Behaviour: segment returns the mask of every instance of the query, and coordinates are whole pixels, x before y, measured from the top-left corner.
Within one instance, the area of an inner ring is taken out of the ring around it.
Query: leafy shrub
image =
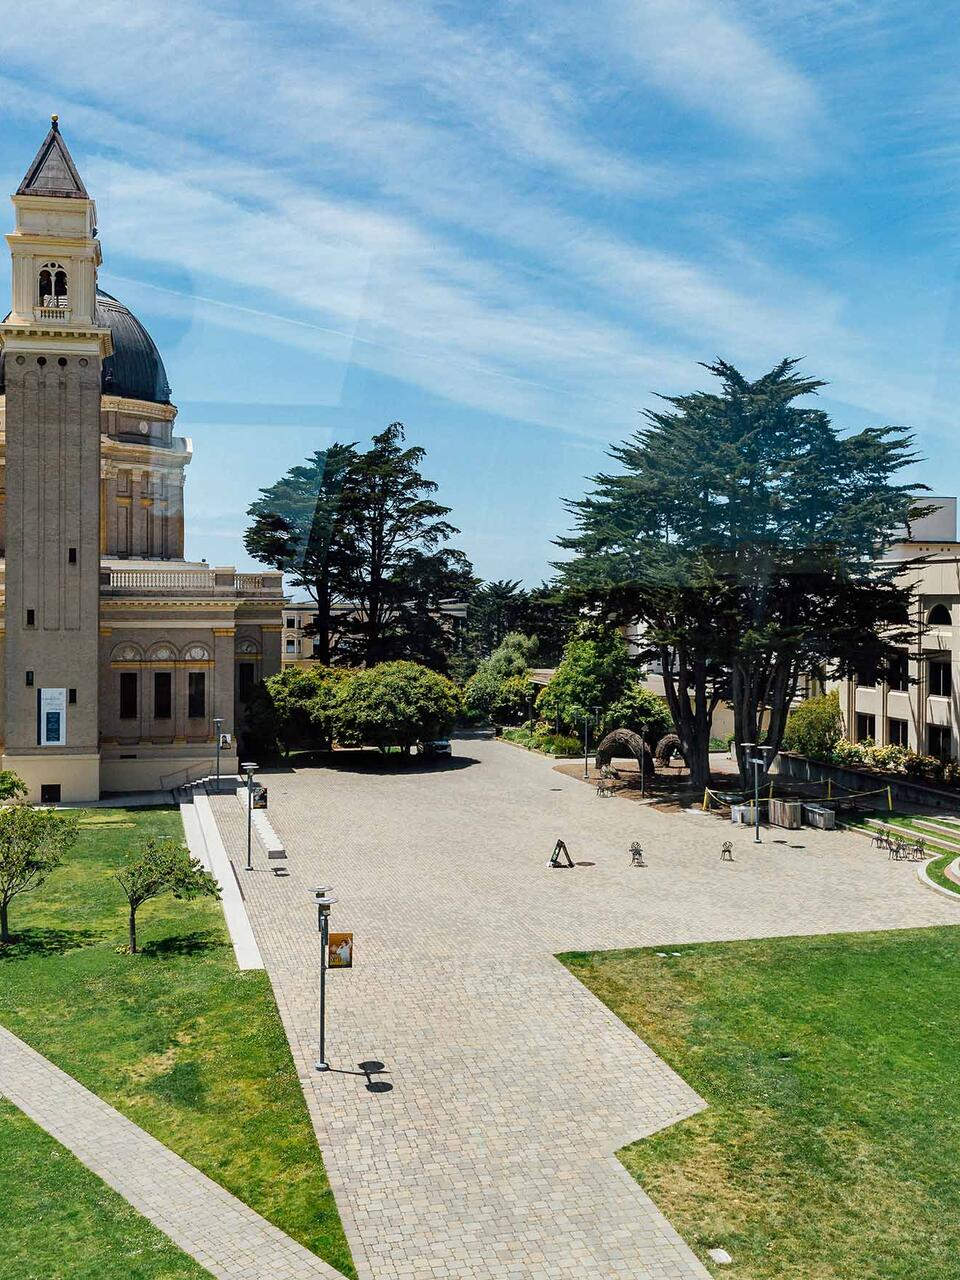
[[[524,726],[504,729],[502,737],[507,740],[544,753],[557,756],[577,756],[580,752],[583,746],[578,739],[569,735],[553,732],[542,725],[532,732]]]
[[[584,712],[594,707],[609,708],[625,695],[631,680],[628,650],[622,636],[615,628],[591,622],[582,622],[565,648],[563,658],[550,682],[541,692],[537,701],[538,710],[545,719],[558,722],[567,729],[574,728]]]
[[[481,662],[476,671],[466,682],[463,693],[463,709],[468,718],[476,723],[492,719],[519,720],[525,712],[527,695],[533,693],[533,686],[526,680],[526,673],[536,656],[537,641],[518,633],[509,633],[490,657]]]
[[[829,760],[843,737],[843,725],[838,691],[805,700],[789,715],[785,729],[783,741],[784,749],[796,752],[814,759]]]
[[[614,729],[625,728],[640,734],[649,743],[654,744],[665,734],[673,730],[673,720],[665,699],[653,693],[638,682],[633,682],[607,710],[602,719],[597,734],[598,740]]]
[[[447,678],[416,663],[395,660],[353,673],[343,685],[333,719],[333,727],[337,740],[345,745],[396,746],[407,748],[416,743],[443,737],[450,731],[461,705],[458,688]]]

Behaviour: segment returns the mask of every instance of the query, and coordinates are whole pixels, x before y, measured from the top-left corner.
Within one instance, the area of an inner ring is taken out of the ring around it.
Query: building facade
[[[105,792],[170,788],[210,769],[219,730],[235,738],[254,684],[280,667],[283,591],[280,573],[242,574],[184,560],[184,477],[192,452],[190,440],[174,434],[176,415],[162,360],[149,334],[127,308],[96,285],[101,253],[94,207],[54,121],[13,200],[16,227],[7,237],[12,267],[12,307],[0,328],[0,463],[3,469],[0,533],[3,581],[2,764],[24,777],[33,800],[87,801]]]
[[[871,741],[879,745],[901,745],[936,756],[956,758],[960,749],[958,694],[960,690],[960,544],[957,540],[957,499],[953,497],[922,498],[923,502],[937,509],[917,522],[890,548],[889,559],[906,562],[904,581],[913,588],[914,640],[887,670],[837,682],[847,735],[853,741]]]

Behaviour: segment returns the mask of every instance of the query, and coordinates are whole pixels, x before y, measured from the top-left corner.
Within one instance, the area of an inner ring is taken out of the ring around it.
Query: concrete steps
[[[935,842],[941,848],[946,851],[960,854],[960,822],[953,822],[946,818],[930,818],[918,815],[897,815],[910,817],[910,827],[905,826],[895,821],[872,818],[866,819],[866,826],[860,829],[870,837],[877,830],[893,830],[902,834],[904,839],[909,840],[911,835]]]

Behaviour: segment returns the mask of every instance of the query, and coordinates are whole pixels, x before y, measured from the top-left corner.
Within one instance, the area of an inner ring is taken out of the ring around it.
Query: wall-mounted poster
[[[67,691],[63,688],[40,688],[38,692],[38,741],[40,746],[66,746],[66,721]]]
[[[353,933],[335,933],[331,932],[329,936],[328,949],[328,968],[351,968],[353,952]]]

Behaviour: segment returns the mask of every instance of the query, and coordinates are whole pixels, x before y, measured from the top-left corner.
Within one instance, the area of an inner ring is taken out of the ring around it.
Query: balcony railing
[[[51,306],[36,306],[34,310],[35,319],[40,320],[63,321],[68,321],[71,316],[71,311],[69,307]]]
[[[102,566],[100,574],[100,586],[102,594],[119,595],[153,595],[221,597],[227,596],[283,598],[282,573],[245,574],[229,569],[211,568],[207,569],[181,568],[129,568],[113,566]]]

